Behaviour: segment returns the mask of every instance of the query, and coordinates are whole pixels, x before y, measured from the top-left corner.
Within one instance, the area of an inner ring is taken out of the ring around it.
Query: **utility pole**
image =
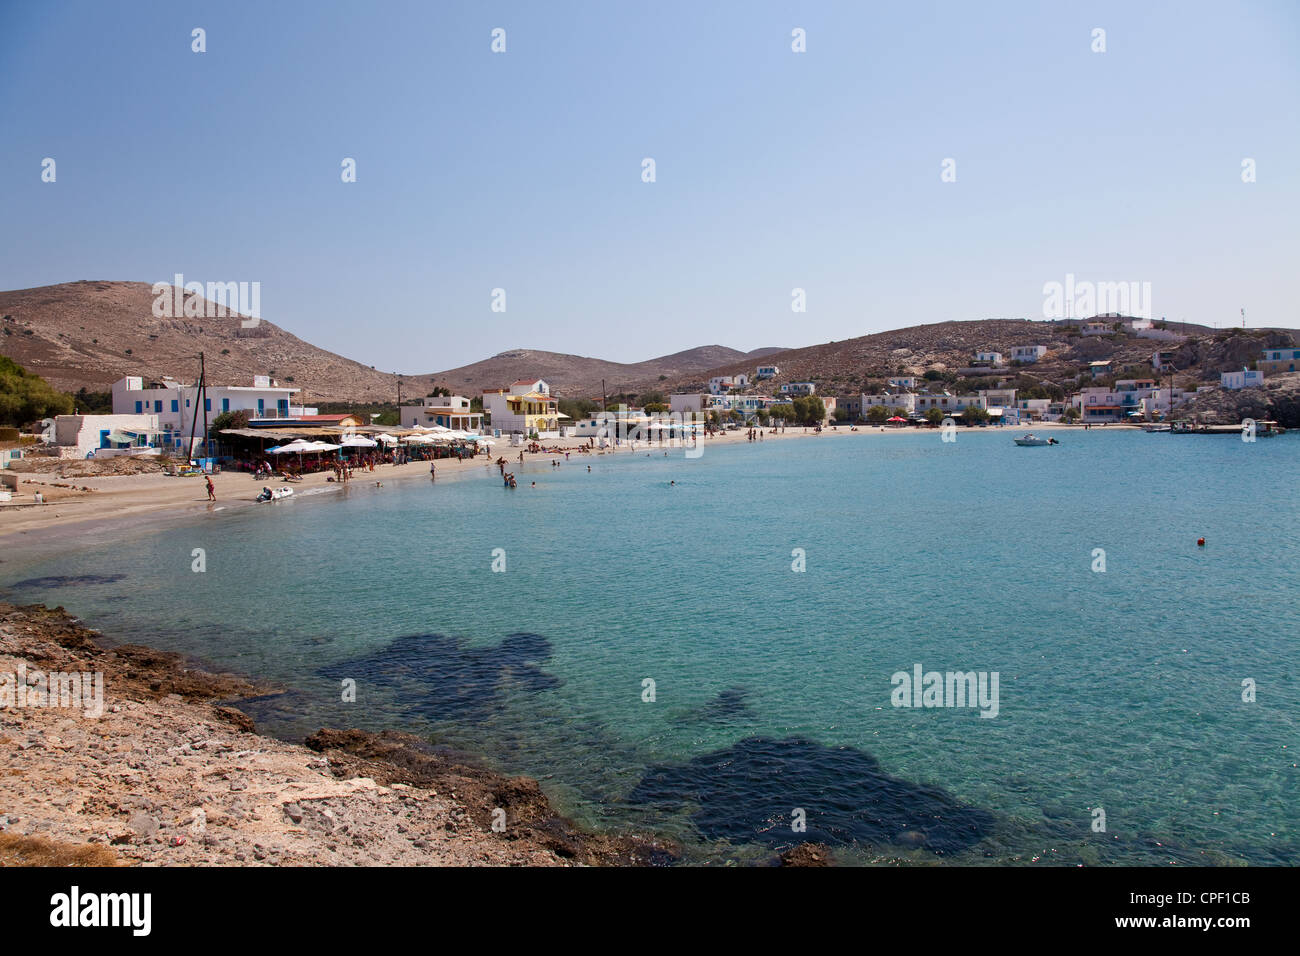
[[[205,459],[210,457],[210,450],[209,426],[207,412],[206,385],[204,353],[200,351],[200,380],[201,400],[203,404],[203,415],[204,425],[203,436]]]
[[[195,433],[199,412],[199,403],[204,401],[204,426],[203,439],[205,453],[207,449],[208,438],[208,424],[206,410],[206,395],[205,376],[204,353],[200,352],[198,357],[200,362],[200,374],[195,390],[195,406],[191,420],[191,426],[187,454],[187,458],[193,456]]]

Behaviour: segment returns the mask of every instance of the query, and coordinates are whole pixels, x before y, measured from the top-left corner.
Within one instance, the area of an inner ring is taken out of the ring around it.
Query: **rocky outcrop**
[[[134,644],[111,647],[60,609],[0,604],[0,678],[14,695],[14,675],[25,673],[28,685],[52,671],[103,673],[103,708],[97,715],[81,707],[5,703],[0,716],[0,864],[63,865],[553,865],[656,864],[674,859],[673,848],[647,840],[588,834],[557,814],[534,779],[496,774],[473,759],[408,735],[321,730],[304,746],[255,735],[250,718],[222,701],[270,691],[237,675],[207,673],[177,655]]]
[[[1247,418],[1258,420],[1273,420],[1288,428],[1300,428],[1300,373],[1286,373],[1266,378],[1263,386],[1236,390],[1218,389],[1199,394],[1175,411],[1173,418],[1210,424],[1238,424]]]

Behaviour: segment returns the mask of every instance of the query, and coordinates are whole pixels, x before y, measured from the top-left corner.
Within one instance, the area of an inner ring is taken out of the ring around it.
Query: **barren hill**
[[[159,318],[152,313],[155,297],[150,284],[136,282],[82,281],[0,293],[0,351],[61,390],[103,390],[126,374],[154,380],[168,375],[187,382],[197,378],[199,352],[204,352],[209,381],[226,384],[251,384],[252,375],[267,375],[302,389],[306,404],[336,401],[370,402],[391,401],[397,393],[395,376],[313,346],[264,319],[254,328],[243,328],[242,316]],[[533,375],[545,378],[561,396],[599,395],[602,377],[612,390],[639,390],[657,385],[663,379],[697,374],[721,363],[760,358],[781,349],[763,348],[748,353],[720,346],[704,346],[631,365],[553,352],[515,349],[471,365],[434,374],[402,376],[403,397],[426,395],[436,383],[470,396]]]
[[[665,381],[698,376],[721,364],[753,362],[767,355],[782,352],[774,348],[757,349],[748,353],[712,344],[633,364],[615,363],[598,359],[539,350],[513,349],[473,364],[437,373],[433,377],[439,384],[466,395],[478,394],[485,388],[499,387],[521,379],[537,377],[545,379],[555,391],[567,397],[599,396],[602,378],[609,392],[634,391],[658,387]]]
[[[389,401],[395,394],[395,377],[314,346],[263,319],[255,328],[242,328],[241,316],[176,318],[158,318],[152,313],[155,297],[149,283],[109,281],[80,281],[52,286],[0,292],[0,351],[61,390],[103,390],[125,375],[140,375],[149,380],[169,375],[186,382],[197,378],[199,351],[204,352],[209,381],[226,384],[250,384],[253,374],[270,375],[303,389],[305,401]],[[417,390],[427,379],[406,378]]]

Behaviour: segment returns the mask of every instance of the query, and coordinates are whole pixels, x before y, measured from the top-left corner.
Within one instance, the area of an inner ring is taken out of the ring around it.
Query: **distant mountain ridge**
[[[240,314],[217,317],[158,317],[153,314],[154,291],[148,282],[80,281],[0,293],[0,351],[63,391],[104,390],[121,377],[134,374],[153,380],[168,376],[192,382],[198,375],[198,354],[203,351],[209,381],[225,384],[251,384],[252,375],[270,375],[281,383],[300,388],[305,403],[394,401],[397,393],[397,376],[316,347],[263,318],[254,328],[245,328]],[[561,396],[599,394],[602,377],[613,390],[642,390],[665,379],[699,373],[719,364],[770,354],[778,349],[759,349],[749,353],[719,346],[703,346],[631,365],[540,350],[512,349],[477,363],[437,373],[401,376],[403,400],[426,395],[436,384],[470,396],[523,378],[544,377]]]
[[[1060,384],[1075,384],[1090,360],[1113,360],[1118,367],[1145,365],[1155,350],[1174,352],[1175,368],[1202,381],[1217,381],[1218,372],[1238,369],[1258,359],[1261,348],[1292,346],[1298,334],[1292,329],[1217,329],[1169,322],[1169,331],[1187,336],[1185,342],[1167,343],[1129,333],[1083,336],[1075,323],[1013,319],[985,319],[920,325],[797,349],[761,348],[746,352],[718,345],[701,346],[632,364],[528,348],[509,349],[481,361],[435,373],[400,376],[403,400],[417,399],[439,385],[471,397],[522,379],[544,378],[561,397],[600,397],[603,380],[607,393],[702,391],[711,376],[744,373],[752,376],[760,362],[779,366],[779,376],[761,384],[765,392],[792,381],[815,380],[822,395],[851,395],[894,374],[921,375],[932,369],[955,372],[969,365],[976,351],[1001,351],[1008,359],[1005,377],[1027,376]],[[326,402],[393,402],[398,377],[317,347],[263,319],[255,328],[242,328],[241,316],[160,318],[151,313],[155,297],[149,283],[83,281],[0,293],[0,351],[63,391],[102,390],[124,375],[195,380],[200,350],[204,353],[210,382],[246,385],[256,373],[302,389],[301,397],[308,405]],[[1010,350],[1017,345],[1047,345],[1049,352],[1041,362],[1010,368]]]
[[[594,358],[530,349],[511,349],[476,363],[436,373],[433,377],[454,392],[475,394],[486,388],[499,387],[524,378],[542,377],[558,392],[566,396],[595,396],[600,394],[602,379],[608,392],[642,391],[660,386],[661,382],[701,375],[722,364],[755,361],[783,350],[771,348],[756,349],[748,353],[718,345],[708,345],[637,363],[624,364]]]

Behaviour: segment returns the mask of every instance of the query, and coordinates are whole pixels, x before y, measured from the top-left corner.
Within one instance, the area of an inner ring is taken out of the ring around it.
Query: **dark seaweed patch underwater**
[[[119,581],[127,576],[122,573],[108,574],[57,575],[27,579],[16,582],[9,586],[12,590],[27,589],[50,589],[68,586],[104,584]]]
[[[402,636],[374,653],[319,669],[321,675],[337,680],[356,679],[359,690],[365,683],[389,687],[400,693],[407,715],[436,720],[476,718],[485,716],[501,705],[507,686],[512,692],[539,693],[561,686],[559,679],[543,671],[539,665],[551,656],[551,642],[537,634],[522,632],[508,635],[498,645],[485,647],[471,646],[456,638],[435,634]]]
[[[730,687],[721,691],[710,701],[689,711],[686,716],[687,720],[711,723],[750,719],[755,716],[748,702],[749,691],[742,687]]]
[[[922,847],[939,856],[969,849],[989,834],[996,820],[991,812],[961,804],[938,788],[913,783],[885,774],[871,755],[849,747],[828,747],[802,738],[749,737],[725,749],[697,756],[684,765],[661,765],[650,769],[628,796],[628,803],[669,807],[692,805],[691,820],[705,839],[777,845],[802,840],[838,845],[857,844]],[[806,833],[794,832],[791,825],[796,808],[806,812]]]

